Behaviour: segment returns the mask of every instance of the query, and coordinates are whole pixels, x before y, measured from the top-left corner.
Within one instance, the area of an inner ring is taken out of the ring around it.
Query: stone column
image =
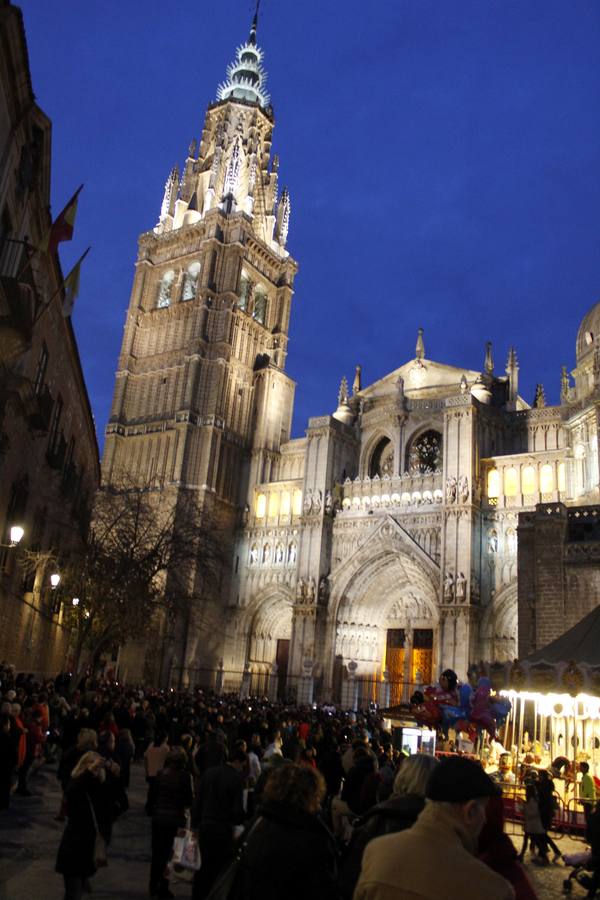
[[[277,663],[272,663],[268,681],[268,697],[271,702],[276,702],[278,698],[278,686],[279,684],[278,667]]]
[[[350,661],[347,666],[347,674],[342,685],[342,708],[356,711],[358,704],[358,683],[356,679],[356,671],[358,664],[354,661]]]
[[[223,692],[224,680],[224,666],[223,659],[220,659],[218,665],[216,674],[215,687],[215,693],[220,696]]]
[[[241,700],[247,700],[250,694],[251,676],[251,671],[250,666],[246,663],[243,673],[239,696]]]
[[[297,699],[298,705],[308,705],[312,704],[314,687],[313,671],[314,661],[310,658],[303,659],[303,670],[298,689]]]
[[[378,689],[378,703],[380,708],[388,708],[390,704],[390,693],[389,674],[386,669],[383,673],[383,681],[380,682]]]

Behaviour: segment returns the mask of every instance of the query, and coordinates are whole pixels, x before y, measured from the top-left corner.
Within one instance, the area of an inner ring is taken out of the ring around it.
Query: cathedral
[[[336,409],[309,419],[304,437],[290,439],[295,384],[285,371],[296,264],[287,247],[291,207],[288,191],[279,187],[279,159],[272,151],[274,121],[254,18],[248,40],[240,47],[207,111],[200,142],[193,141],[182,169],[169,173],[157,226],[141,235],[103,459],[104,483],[117,483],[126,476],[171,498],[190,493],[195,496],[199,529],[218,528],[228,535],[219,591],[190,591],[188,616],[160,633],[161,682],[174,685],[216,683],[236,689],[245,678],[251,690],[298,692],[310,684],[310,695],[337,700],[348,677],[360,683],[363,698],[375,696],[374,685],[427,683],[443,667],[452,667],[463,677],[471,660],[504,661],[535,648],[537,638],[530,628],[523,643],[518,626],[521,608],[530,609],[536,597],[519,596],[520,535],[520,516],[598,502],[597,392],[600,381],[600,304],[585,317],[577,335],[575,380],[563,369],[560,406],[547,406],[540,385],[532,408],[519,394],[519,364],[514,349],[497,372],[490,343],[482,351],[482,371],[458,368],[428,358],[424,330],[418,330],[414,357],[374,384],[363,385],[359,366],[351,383],[342,378]],[[128,679],[141,677],[144,646],[129,649]]]

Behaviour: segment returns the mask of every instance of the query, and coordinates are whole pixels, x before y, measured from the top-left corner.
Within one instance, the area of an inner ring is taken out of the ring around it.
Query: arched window
[[[522,470],[522,493],[525,495],[533,495],[536,491],[535,470],[533,466],[529,465]]]
[[[175,278],[175,272],[172,270],[168,270],[163,275],[159,284],[157,303],[157,307],[160,308],[168,307],[171,302],[171,298],[172,290]]]
[[[280,514],[285,517],[289,517],[290,513],[291,505],[291,497],[289,491],[284,491],[281,495]]]
[[[394,453],[393,446],[389,438],[384,437],[377,444],[372,454],[369,467],[369,477],[382,476],[387,475],[391,476],[393,473]]]
[[[500,474],[498,469],[494,468],[488,471],[487,480],[487,496],[491,499],[497,499],[500,495],[500,488],[501,484],[500,479]]]
[[[184,275],[182,294],[182,301],[192,300],[196,298],[200,269],[200,262],[193,262],[188,268]]]
[[[548,494],[554,492],[554,478],[553,467],[549,464],[544,464],[540,470],[540,490],[542,494]]]
[[[566,492],[566,473],[565,464],[561,462],[558,466],[558,492],[562,493]]]
[[[272,518],[278,516],[279,510],[279,492],[272,492],[269,494],[268,513],[269,518]]]
[[[415,438],[408,447],[407,454],[407,468],[410,474],[427,474],[441,470],[442,460],[442,436],[439,432],[432,430],[428,430]]]
[[[519,487],[519,482],[517,469],[514,467],[510,467],[505,470],[504,477],[504,494],[508,497],[512,497],[517,495]]]
[[[254,299],[253,318],[261,324],[265,325],[266,315],[267,299],[266,295],[262,289],[258,288],[256,289]]]
[[[266,504],[267,502],[265,494],[261,493],[262,494],[258,494],[256,501],[256,518],[264,518],[266,513]]]
[[[240,278],[240,284],[238,298],[238,307],[244,311],[247,309],[250,290],[250,282],[247,273],[243,271]]]

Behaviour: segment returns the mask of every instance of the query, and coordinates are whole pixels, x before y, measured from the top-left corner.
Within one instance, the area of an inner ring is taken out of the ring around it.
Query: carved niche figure
[[[496,530],[492,530],[489,534],[488,543],[488,549],[491,554],[497,554],[499,546],[498,537]]]
[[[313,494],[312,502],[313,512],[318,513],[320,512],[322,504],[322,493],[319,489]]]
[[[454,598],[454,593],[455,587],[454,582],[454,578],[453,574],[449,571],[447,571],[445,576],[444,583],[444,596],[448,602],[452,602]]]
[[[325,603],[329,596],[329,584],[327,576],[323,575],[320,579],[319,583],[318,598],[321,603]]]
[[[275,551],[275,563],[282,563],[284,559],[284,549],[282,544],[278,544]]]
[[[468,477],[464,475],[460,477],[458,485],[458,489],[460,497],[462,503],[466,503],[470,500],[469,487],[469,482]]]
[[[466,598],[466,579],[463,572],[459,572],[456,581],[456,597],[459,602],[463,602]]]
[[[316,588],[315,579],[312,577],[310,577],[307,582],[306,589],[306,602],[310,604],[314,603],[316,595]]]
[[[327,490],[325,498],[325,513],[329,516],[333,511],[333,507],[334,503],[332,494],[330,490]]]
[[[451,476],[447,478],[446,487],[446,501],[448,504],[452,504],[456,503],[457,497],[457,480],[455,476]]]
[[[262,555],[262,560],[263,564],[269,563],[271,555],[271,548],[268,543],[264,545]]]
[[[296,588],[296,597],[299,602],[304,602],[306,597],[306,586],[303,578],[299,578]]]
[[[288,563],[293,564],[296,562],[297,552],[297,548],[295,543],[289,544],[288,553]]]
[[[250,565],[254,565],[258,563],[258,551],[257,546],[253,545],[250,550]]]
[[[312,493],[309,489],[306,494],[304,498],[303,508],[305,514],[309,514],[311,512],[313,503]]]

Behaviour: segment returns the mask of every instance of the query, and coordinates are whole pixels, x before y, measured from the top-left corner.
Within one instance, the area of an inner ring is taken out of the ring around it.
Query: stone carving
[[[469,483],[468,477],[464,475],[460,477],[458,484],[458,488],[460,499],[462,503],[466,503],[470,500]]]
[[[466,579],[463,572],[459,572],[456,579],[456,583],[455,588],[456,598],[458,602],[464,602],[466,598]]]
[[[282,544],[278,544],[275,551],[275,563],[282,563],[284,560],[284,549]]]
[[[308,603],[312,603],[315,601],[316,593],[316,589],[315,580],[312,576],[308,580],[306,587],[306,600]]]
[[[457,499],[457,480],[455,476],[448,476],[446,483],[446,503],[451,504],[456,503]]]
[[[326,603],[328,599],[329,595],[329,584],[328,577],[324,575],[320,578],[319,583],[318,598],[320,603]]]
[[[319,513],[321,509],[322,505],[322,492],[318,489],[314,494],[312,498],[312,508],[314,513]]]
[[[303,505],[303,510],[306,515],[310,514],[313,504],[312,491],[308,490],[305,495]]]
[[[288,553],[288,563],[293,565],[296,561],[297,555],[297,548],[295,543],[289,544]]]
[[[447,602],[453,602],[455,594],[455,582],[453,573],[447,570],[444,580],[444,600]]]
[[[299,602],[304,602],[306,597],[306,585],[303,578],[299,578],[296,588],[296,597]]]
[[[250,550],[250,565],[254,565],[258,563],[258,550],[256,546],[252,546]]]
[[[334,502],[332,494],[330,490],[327,490],[325,498],[325,512],[327,515],[331,515],[333,511],[334,507]]]
[[[497,531],[493,530],[489,533],[488,544],[488,549],[491,554],[495,554],[498,552],[499,544]]]

